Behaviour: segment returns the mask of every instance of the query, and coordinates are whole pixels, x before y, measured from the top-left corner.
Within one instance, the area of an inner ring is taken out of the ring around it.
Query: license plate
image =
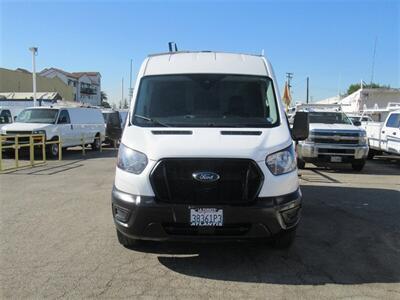
[[[192,208],[194,209],[190,209],[190,225],[193,226],[222,226],[223,224],[223,211],[222,209],[210,208]]]
[[[342,162],[342,157],[336,156],[332,156],[331,158],[331,162]]]

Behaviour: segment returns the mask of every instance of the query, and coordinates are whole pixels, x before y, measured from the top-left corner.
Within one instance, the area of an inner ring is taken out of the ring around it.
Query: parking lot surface
[[[400,299],[400,163],[384,159],[369,161],[361,174],[344,167],[338,171],[313,167],[299,172],[304,199],[303,216],[294,246],[288,251],[275,250],[262,243],[145,243],[130,250],[118,245],[111,213],[110,194],[112,186],[116,159],[114,150],[106,150],[96,154],[89,152],[85,159],[73,151],[66,153],[63,161],[50,161],[44,166],[12,172],[0,176],[1,191],[0,282],[0,298],[85,298],[89,297],[110,298],[238,298],[242,299],[257,298],[307,299],[354,298]]]

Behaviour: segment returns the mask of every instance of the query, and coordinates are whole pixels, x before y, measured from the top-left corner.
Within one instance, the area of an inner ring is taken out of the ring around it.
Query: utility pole
[[[371,80],[370,84],[372,85],[374,77],[374,73],[375,61],[376,50],[377,42],[377,37],[375,37],[374,49],[373,52],[372,63],[371,76]]]
[[[306,96],[306,102],[308,105],[309,101],[309,77],[307,77],[307,81]]]
[[[130,100],[131,101],[133,96],[132,81],[132,58],[130,61],[130,76],[129,91],[129,97],[128,101],[130,104]]]
[[[121,90],[122,94],[121,98],[122,96],[120,104],[120,108],[122,108],[124,101],[124,78],[122,78],[122,88]]]
[[[35,57],[36,57],[38,52],[38,48],[36,47],[32,47],[28,49],[32,52],[32,66],[33,70],[32,71],[33,89],[33,99],[34,97],[33,106],[35,107],[37,103],[36,90],[36,66]]]
[[[286,75],[288,86],[288,87],[291,92],[291,80],[293,77],[293,73],[291,72],[287,72]]]

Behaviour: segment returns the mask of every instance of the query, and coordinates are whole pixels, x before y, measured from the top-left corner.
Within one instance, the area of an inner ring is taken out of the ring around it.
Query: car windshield
[[[343,113],[341,112],[309,112],[309,122],[312,123],[336,124],[352,124],[351,120]]]
[[[270,127],[278,125],[279,117],[273,84],[271,79],[267,77],[255,76],[212,74],[185,74],[183,75],[169,75],[144,77],[141,82],[132,120],[133,124],[144,127],[159,126],[184,127]]]
[[[16,122],[25,123],[39,123],[54,124],[58,113],[58,109],[24,109],[18,116],[16,120]]]

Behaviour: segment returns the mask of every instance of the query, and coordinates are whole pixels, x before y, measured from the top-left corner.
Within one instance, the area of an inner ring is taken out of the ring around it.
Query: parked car
[[[104,118],[105,128],[105,142],[109,144],[114,144],[114,142],[118,142],[121,138],[122,134],[122,129],[123,127],[121,125],[122,123],[119,112],[114,110],[103,110],[102,113]]]
[[[6,125],[11,123],[13,122],[13,118],[11,110],[7,108],[1,108],[0,106],[0,129]]]
[[[104,140],[105,133],[104,122],[101,110],[94,108],[47,107],[34,107],[25,109],[18,115],[15,123],[4,126],[1,131],[2,135],[31,134],[44,134],[47,141],[53,141],[60,140],[63,148],[85,144],[90,144],[94,150],[99,150],[101,144]],[[48,154],[53,157],[57,157],[60,151],[58,143],[48,145]],[[20,138],[19,143],[29,142],[29,138]]]
[[[270,238],[277,247],[287,247],[293,242],[300,217],[302,195],[299,186],[292,136],[297,140],[305,139],[309,133],[306,113],[298,113],[291,132],[287,122],[284,107],[279,96],[277,82],[270,63],[262,56],[213,52],[175,52],[149,56],[143,63],[138,75],[129,118],[121,139],[112,198],[112,212],[119,242],[123,245],[128,246],[139,240],[233,239]]]
[[[375,155],[383,153],[383,152],[393,154],[400,155],[400,110],[390,112],[384,122],[368,122],[366,125],[366,129],[369,147],[370,148],[368,157],[372,159]]]
[[[307,162],[323,165],[330,163],[350,163],[355,171],[361,171],[365,164],[368,152],[368,145],[365,130],[353,124],[351,120],[340,109],[339,105],[336,109],[331,105],[325,107],[322,105],[314,105],[299,105],[298,111],[309,111],[310,132],[309,136],[305,141],[300,141],[297,145],[297,164],[300,169],[304,169]]]

